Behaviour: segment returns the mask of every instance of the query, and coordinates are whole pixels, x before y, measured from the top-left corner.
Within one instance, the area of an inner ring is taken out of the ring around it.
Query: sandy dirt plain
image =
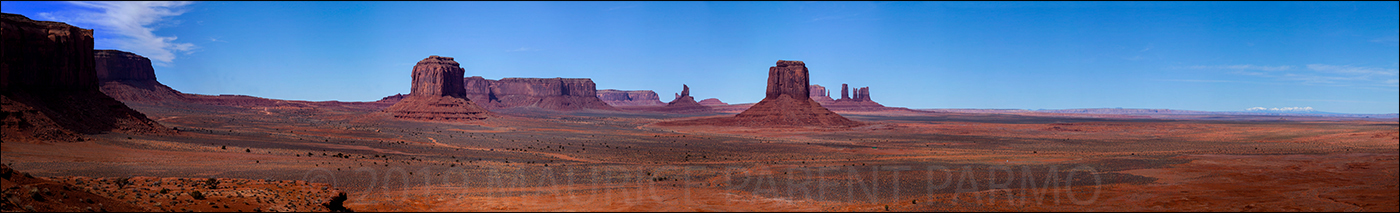
[[[515,108],[492,111],[502,115],[488,120],[452,123],[398,120],[378,111],[387,106],[351,103],[341,107],[282,106],[248,107],[187,104],[126,104],[179,133],[167,136],[110,134],[88,135],[92,140],[67,143],[3,143],[3,165],[43,180],[124,203],[119,210],[170,211],[328,211],[322,204],[339,192],[348,194],[343,206],[359,211],[1398,211],[1397,176],[1400,125],[1396,120],[1273,116],[1193,116],[1159,117],[1028,113],[940,112],[936,111],[836,112],[867,125],[852,128],[661,126],[657,122],[734,115],[730,112],[683,114],[655,112],[583,111],[561,112]],[[41,180],[7,181],[5,189]],[[68,203],[85,203],[96,198],[80,198]],[[206,199],[192,199],[196,190]]]

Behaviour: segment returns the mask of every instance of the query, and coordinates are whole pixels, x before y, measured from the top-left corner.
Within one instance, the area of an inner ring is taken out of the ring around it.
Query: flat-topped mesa
[[[651,90],[625,90],[606,89],[602,90],[597,90],[596,94],[599,99],[612,106],[661,106],[666,104],[660,101],[657,93]]]
[[[494,109],[524,107],[535,107],[543,109],[568,111],[588,109],[615,110],[612,106],[600,99],[595,83],[591,79],[585,78],[506,78],[498,80],[492,80],[477,76],[463,79],[466,95],[489,109]]]
[[[133,53],[117,50],[95,50],[94,53],[98,81],[134,81],[157,80],[151,62],[148,58]]]
[[[809,97],[815,101],[822,104],[827,104],[835,101],[829,96],[829,92],[824,86],[814,84],[809,86],[810,93]]]
[[[109,96],[125,103],[133,102],[153,104],[159,104],[183,101],[183,94],[157,81],[151,61],[147,58],[133,53],[117,50],[95,50],[94,54],[97,76],[100,82],[100,90]]]
[[[770,67],[769,72],[768,85],[765,99],[776,98],[782,95],[788,95],[792,97],[808,97],[810,93],[808,85],[809,85],[808,70],[802,61],[793,61],[779,60],[774,67]]]
[[[464,70],[452,57],[444,57],[433,55],[418,62],[414,67],[412,73],[413,80],[410,94],[417,96],[448,96],[462,98],[466,98],[465,93],[465,88],[461,80],[464,75]]]
[[[490,117],[490,113],[467,98],[463,81],[464,70],[451,57],[442,57],[434,55],[422,60],[412,70],[413,81],[411,87],[413,92],[406,96],[402,100],[383,110],[396,118],[407,119],[453,121],[486,119]]]
[[[698,103],[705,106],[723,106],[730,105],[716,98],[709,98],[699,101]]]
[[[808,96],[813,98],[818,97],[826,97],[828,96],[828,92],[827,92],[825,87],[820,85],[813,84],[808,86],[810,95]]]

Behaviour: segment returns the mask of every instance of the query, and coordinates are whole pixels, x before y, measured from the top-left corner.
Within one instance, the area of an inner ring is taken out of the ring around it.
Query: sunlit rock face
[[[411,94],[403,96],[401,100],[383,111],[396,118],[422,120],[449,121],[472,120],[480,120],[490,118],[490,113],[467,98],[462,79],[465,71],[450,57],[442,57],[434,55],[420,61],[412,70],[413,77]]]

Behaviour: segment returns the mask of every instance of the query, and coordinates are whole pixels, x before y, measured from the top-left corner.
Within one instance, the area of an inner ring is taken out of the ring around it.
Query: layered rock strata
[[[3,107],[3,112],[0,116],[0,127],[5,141],[73,141],[84,140],[83,134],[93,134],[111,131],[146,134],[165,134],[171,131],[140,113],[99,91],[94,59],[92,30],[83,29],[59,22],[35,21],[21,15],[5,13],[0,15],[0,35],[3,39],[3,63],[0,67],[0,103]]]
[[[597,95],[599,99],[612,106],[663,106],[667,104],[660,101],[658,94],[651,90],[622,90],[606,89],[604,90],[597,90]]]
[[[477,76],[462,79],[467,96],[488,109],[494,109],[524,107],[535,107],[544,109],[569,111],[589,109],[608,110],[617,110],[600,98],[593,80],[586,78],[506,78],[499,80],[492,80]]]
[[[434,55],[419,61],[412,70],[413,81],[411,87],[412,93],[383,111],[396,118],[422,120],[447,121],[476,120],[486,119],[490,117],[490,113],[467,98],[463,81],[464,69],[450,57],[442,57]]]

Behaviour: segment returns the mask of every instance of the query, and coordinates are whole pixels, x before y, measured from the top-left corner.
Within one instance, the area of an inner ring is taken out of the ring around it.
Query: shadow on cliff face
[[[69,141],[83,139],[73,133],[92,134],[115,130],[136,133],[161,133],[169,131],[143,114],[127,107],[123,104],[99,91],[97,75],[95,68],[92,30],[79,28],[60,22],[36,21],[20,15],[7,13],[0,17],[0,26],[4,28],[3,41],[3,71],[0,75],[0,93],[3,97],[3,129],[5,140],[31,139]]]
[[[99,91],[18,91],[12,90],[6,92],[5,96],[12,99],[7,99],[5,105],[22,104],[33,108],[28,112],[10,112],[6,109],[5,118],[7,125],[13,116],[17,126],[35,126],[30,119],[23,118],[21,114],[35,112],[45,115],[61,128],[81,134],[96,134],[114,130],[121,130],[127,132],[158,132],[163,129],[160,125],[146,118],[144,114],[127,107],[122,103],[103,94]]]

